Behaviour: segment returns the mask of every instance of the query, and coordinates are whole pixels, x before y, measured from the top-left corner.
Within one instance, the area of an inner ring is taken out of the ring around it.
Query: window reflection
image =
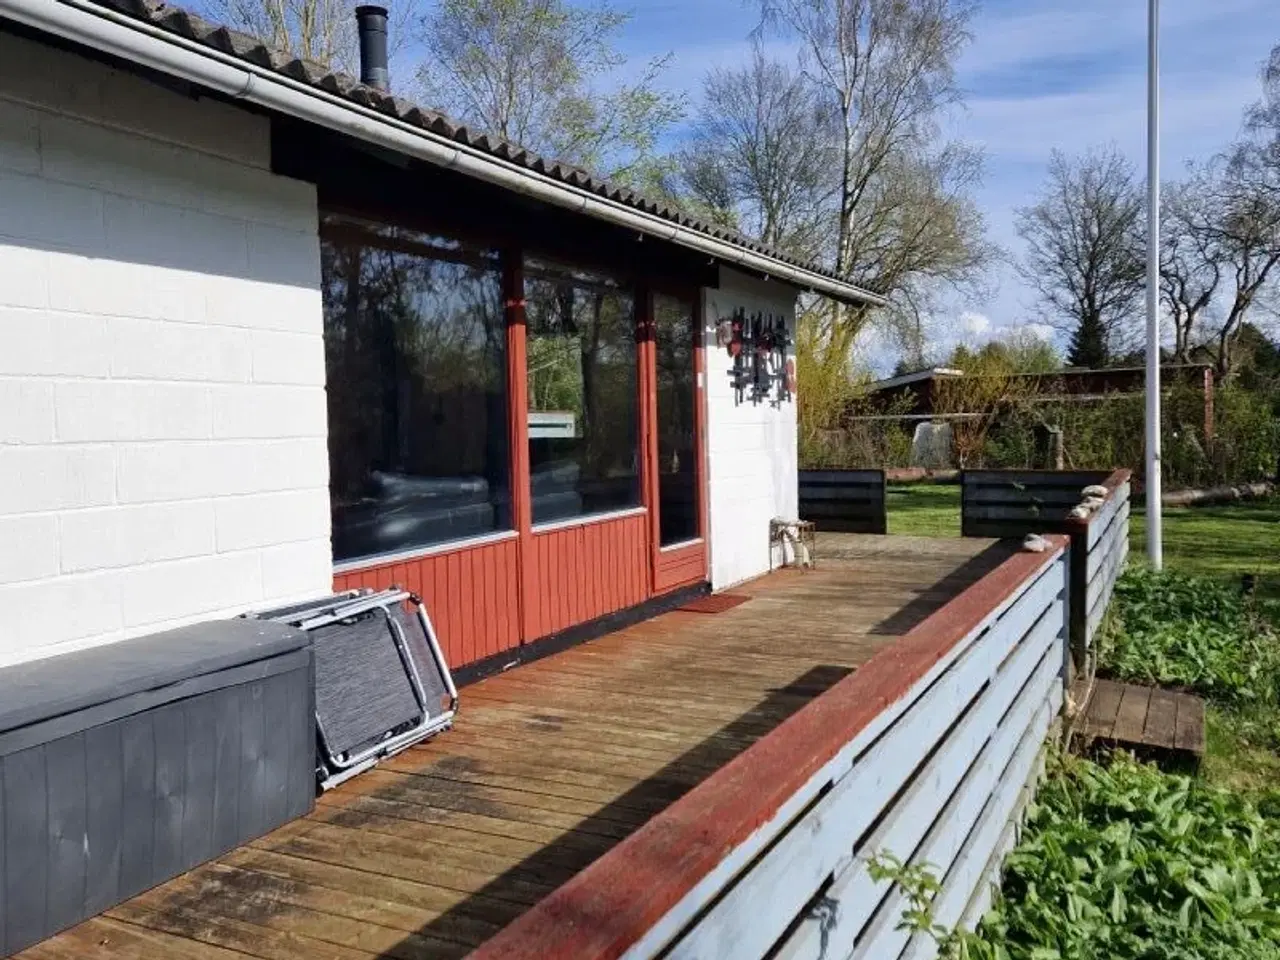
[[[330,477],[334,558],[341,561],[460,539],[510,528],[505,322],[498,254],[445,238],[328,215],[322,220],[321,241],[329,422]]]
[[[699,534],[697,506],[697,454],[695,410],[696,394],[694,309],[692,302],[657,294],[654,299],[655,342],[657,385],[657,413],[660,545],[665,546],[697,538]]]
[[[530,258],[525,264],[532,521],[537,524],[637,506],[640,502],[638,454],[636,351],[633,296],[611,278]]]

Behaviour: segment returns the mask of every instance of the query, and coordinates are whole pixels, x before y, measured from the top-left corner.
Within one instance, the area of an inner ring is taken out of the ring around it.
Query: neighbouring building
[[[547,161],[358,82],[291,58],[176,9],[138,0],[0,0],[0,600],[8,612],[0,641],[0,666],[343,588],[400,584],[424,596],[454,666],[497,669],[525,647],[708,584],[716,590],[764,573],[778,559],[768,537],[770,518],[796,516],[796,409],[789,346],[797,294],[807,291],[850,303],[879,299],[829,274],[568,167]]]

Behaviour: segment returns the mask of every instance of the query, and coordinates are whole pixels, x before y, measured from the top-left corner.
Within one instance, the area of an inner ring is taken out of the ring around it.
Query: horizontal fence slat
[[[884,503],[884,497],[877,491],[859,487],[855,488],[841,487],[801,487],[800,492],[801,499],[807,501],[843,501],[851,504],[866,505],[875,505]]]
[[[797,960],[822,957],[826,946],[850,945],[888,891],[869,877],[868,862],[882,851],[906,859],[920,846],[933,844],[929,862],[937,863],[942,852],[938,842],[955,836],[956,849],[991,792],[993,781],[1008,761],[1030,716],[1043,706],[1045,685],[1059,682],[1063,653],[1063,606],[1060,598],[1050,605],[987,690],[897,802],[873,834],[852,855],[846,851],[820,906],[803,920],[776,954],[776,960]],[[856,766],[849,776],[857,779],[860,769]]]
[[[800,470],[799,475],[800,485],[811,484],[827,484],[884,486],[884,472],[880,470]]]
[[[978,884],[975,868],[984,868],[995,838],[983,833],[985,825],[1000,822],[1000,814],[1010,812],[1012,804],[1002,803],[1007,795],[1017,796],[1026,779],[1018,776],[1018,761],[1029,746],[1033,759],[1042,744],[1050,722],[1061,700],[1061,680],[1053,669],[1036,675],[1036,683],[1028,688],[1026,697],[1018,702],[1018,713],[1003,728],[1004,739],[986,783],[990,789],[978,801],[963,822],[949,823],[932,832],[907,863],[933,865],[942,888],[934,902],[935,912],[953,899],[962,909]],[[877,960],[882,957],[897,957],[908,947],[910,933],[898,927],[909,904],[904,893],[896,887],[880,903],[871,922],[857,942],[853,957],[859,960]]]
[[[1014,505],[1015,504],[1034,504],[1064,507],[1069,509],[1080,503],[1083,498],[1079,488],[1062,489],[1048,488],[1040,488],[1033,490],[1010,490],[979,486],[966,489],[965,501],[972,504]]]
[[[962,483],[971,484],[994,485],[1002,483],[1010,485],[1016,484],[1026,487],[1040,486],[1057,487],[1076,485],[1080,490],[1089,485],[1100,484],[1110,476],[1110,472],[1096,471],[1011,471],[965,470],[962,474]]]

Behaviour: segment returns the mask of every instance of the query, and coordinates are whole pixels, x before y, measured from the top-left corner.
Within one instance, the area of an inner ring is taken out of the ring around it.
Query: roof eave
[[[762,274],[849,305],[884,306],[885,298],[842,280],[682,225],[674,221],[575,186],[409,123],[140,20],[83,0],[0,0],[0,14],[32,27],[258,105],[442,167],[450,168],[507,189],[704,253],[724,263]]]

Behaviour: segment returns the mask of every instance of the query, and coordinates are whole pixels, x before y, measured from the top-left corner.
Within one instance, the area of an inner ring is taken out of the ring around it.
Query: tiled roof
[[[152,0],[94,0],[99,6],[247,62],[474,149],[516,166],[671,222],[685,228],[837,282],[846,282],[837,274],[821,266],[801,260],[757,242],[725,227],[692,217],[672,206],[654,201],[573,165],[550,161],[501,138],[469,128],[440,113],[364,85],[355,78],[274,48],[257,38],[208,21],[184,9]]]

